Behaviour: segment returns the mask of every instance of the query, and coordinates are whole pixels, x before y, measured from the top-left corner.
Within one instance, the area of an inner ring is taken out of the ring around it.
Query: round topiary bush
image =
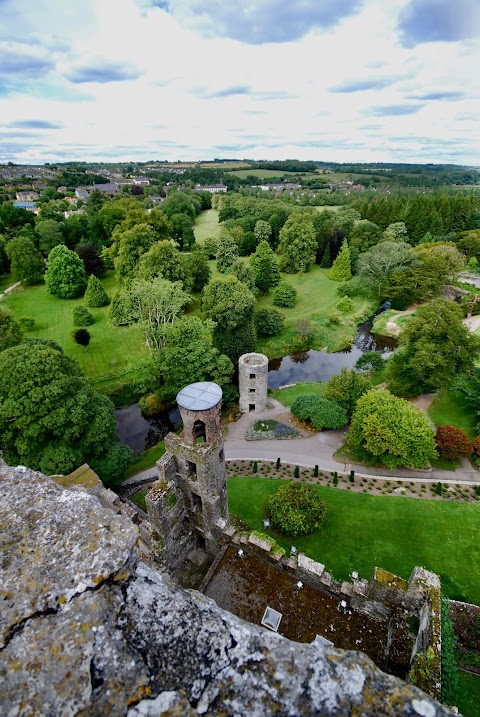
[[[295,288],[285,282],[281,282],[276,288],[273,293],[273,304],[276,306],[290,308],[294,307],[297,293]]]
[[[303,483],[289,482],[281,487],[269,500],[268,505],[271,522],[279,529],[286,534],[294,537],[309,533],[320,528],[324,524],[326,517],[326,506],[315,487]]]
[[[73,322],[75,326],[86,326],[90,325],[94,323],[94,319],[92,315],[84,306],[76,306],[73,312]]]

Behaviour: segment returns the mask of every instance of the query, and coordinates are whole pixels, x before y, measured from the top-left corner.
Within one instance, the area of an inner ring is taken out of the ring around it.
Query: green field
[[[75,329],[72,316],[74,307],[83,304],[83,298],[68,300],[58,298],[47,293],[46,286],[42,284],[37,286],[21,286],[2,300],[2,304],[11,310],[16,319],[27,315],[35,319],[35,329],[27,333],[25,337],[39,337],[53,339],[70,355],[78,360],[84,372],[98,389],[104,382],[114,381],[122,377],[126,378],[138,369],[140,361],[148,355],[141,328],[137,326],[114,327],[107,319],[108,307],[88,309],[96,321],[88,329],[92,339],[86,349],[75,343],[72,333]],[[112,271],[101,281],[111,299],[116,290],[116,282]]]
[[[317,176],[315,172],[309,173],[305,173],[291,172],[279,170],[263,169],[242,169],[228,172],[229,175],[244,179],[248,176],[253,176],[262,179],[269,179],[276,178],[280,179],[283,177],[287,178],[292,176],[313,177]]]
[[[0,293],[3,293],[6,288],[7,288],[14,283],[15,283],[11,276],[9,275],[4,275],[0,276]]]
[[[280,390],[278,389],[271,389],[270,394],[271,396],[279,401],[286,407],[291,407],[292,403],[300,396],[309,395],[325,396],[326,384],[325,382],[304,382],[290,388]]]
[[[480,675],[475,675],[458,670],[459,684],[456,691],[454,704],[459,708],[461,714],[465,717],[480,717]]]
[[[220,232],[221,226],[218,222],[218,210],[214,209],[209,209],[204,211],[195,219],[194,230],[195,238],[197,242],[202,243],[207,237],[217,237]]]
[[[475,429],[478,419],[475,413],[465,399],[461,392],[457,392],[450,388],[441,388],[428,410],[428,415],[435,425],[451,425],[461,429],[471,438],[477,437],[478,433]]]
[[[323,530],[295,539],[271,533],[286,550],[293,544],[308,556],[324,564],[327,570],[338,580],[347,579],[351,570],[357,570],[362,577],[370,579],[376,565],[402,577],[408,579],[414,566],[422,566],[440,575],[444,592],[449,598],[480,604],[480,575],[478,571],[478,562],[480,558],[480,535],[479,508],[477,504],[402,498],[353,493],[346,490],[317,486],[327,505],[327,521]],[[277,490],[280,484],[279,479],[243,478],[228,478],[229,511],[248,523],[249,528],[262,531],[268,497]]]
[[[350,345],[355,337],[357,324],[371,314],[375,307],[370,301],[362,298],[354,298],[354,311],[346,314],[336,311],[335,307],[340,298],[337,292],[339,283],[328,279],[328,269],[323,269],[314,264],[309,271],[303,274],[282,274],[282,280],[292,285],[297,291],[297,300],[294,308],[280,308],[286,318],[284,331],[278,336],[270,337],[260,337],[257,342],[257,350],[272,358],[280,357],[303,348],[326,349],[330,351],[337,351]],[[313,329],[313,341],[306,347],[294,330],[295,322],[306,317],[311,321]],[[257,308],[273,307],[273,289],[265,296],[259,295]],[[338,324],[329,323],[332,315],[338,316]]]

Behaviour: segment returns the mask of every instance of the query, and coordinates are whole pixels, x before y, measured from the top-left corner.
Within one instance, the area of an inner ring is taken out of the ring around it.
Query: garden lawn
[[[349,492],[348,490],[316,486],[327,505],[327,520],[324,528],[309,535],[293,539],[270,530],[281,546],[287,549],[293,544],[308,556],[322,563],[337,580],[346,580],[352,570],[357,570],[361,577],[370,579],[376,565],[408,580],[414,566],[422,566],[440,575],[444,592],[449,598],[480,604],[480,575],[478,571],[480,556],[480,507],[476,504],[377,496]],[[277,479],[245,478],[228,478],[229,511],[244,520],[251,529],[262,531],[268,497],[281,485]]]
[[[325,348],[329,351],[337,351],[351,345],[357,330],[357,324],[369,316],[375,308],[373,303],[363,298],[353,298],[354,308],[351,313],[342,313],[336,309],[336,305],[341,298],[337,292],[340,283],[328,279],[328,269],[323,269],[314,264],[307,273],[299,274],[281,274],[282,280],[292,285],[297,291],[296,305],[292,308],[277,307],[285,316],[285,327],[280,335],[272,337],[260,337],[257,341],[257,350],[271,358],[281,357],[293,351],[308,348],[321,349]],[[300,319],[310,319],[314,331],[313,340],[306,346],[294,329],[294,323]],[[266,295],[258,295],[257,308],[273,307],[273,289]],[[330,322],[332,315],[336,317],[334,324]]]
[[[463,393],[455,391],[451,388],[441,388],[428,410],[428,416],[436,426],[443,425],[451,425],[464,431],[471,439],[479,434],[475,429],[478,419],[470,404],[465,399]]]
[[[148,353],[141,328],[137,326],[114,327],[108,320],[108,307],[88,308],[96,321],[87,328],[91,336],[90,344],[85,348],[75,343],[72,334],[76,328],[73,324],[73,309],[77,306],[83,304],[83,297],[76,299],[62,299],[48,294],[45,285],[23,286],[13,291],[2,300],[2,304],[11,310],[16,320],[25,315],[35,319],[35,329],[24,334],[28,338],[51,338],[60,345],[68,355],[72,356],[78,360],[84,373],[91,379],[96,388],[103,388],[102,384],[110,382],[120,377],[127,378],[137,370],[142,359],[147,357]],[[112,271],[101,282],[111,299],[116,290],[116,282]]]
[[[455,694],[454,704],[459,708],[461,714],[465,717],[480,717],[480,675],[475,675],[458,670],[459,684]]]
[[[194,231],[196,242],[203,243],[204,240],[209,237],[216,237],[219,235],[222,225],[218,223],[218,210],[214,209],[209,209],[204,211],[203,211],[196,217],[193,229]]]
[[[307,395],[311,395],[324,396],[327,384],[323,382],[304,382],[290,388],[280,390],[278,389],[271,389],[270,395],[287,407],[291,407],[291,406],[297,397]]]
[[[124,480],[135,475],[140,472],[154,466],[159,458],[165,453],[165,444],[161,440],[158,444],[148,449],[142,453],[129,465],[124,474]]]
[[[10,274],[6,274],[8,275],[1,275],[0,278],[0,293],[2,293],[10,286],[15,283],[16,283],[14,279],[12,278]]]

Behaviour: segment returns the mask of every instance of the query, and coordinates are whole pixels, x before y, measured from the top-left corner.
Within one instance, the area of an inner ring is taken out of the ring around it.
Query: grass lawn
[[[456,692],[454,704],[459,708],[460,713],[466,717],[480,717],[480,675],[475,675],[458,670],[459,682],[458,688]]]
[[[34,329],[26,334],[27,337],[39,337],[53,339],[70,355],[78,360],[84,372],[99,389],[101,384],[107,383],[132,374],[138,369],[140,361],[148,355],[141,329],[137,326],[114,327],[107,319],[108,307],[88,309],[96,321],[87,327],[91,337],[90,343],[86,349],[75,343],[72,333],[75,329],[72,316],[73,310],[77,305],[83,304],[83,298],[68,300],[48,295],[45,284],[36,286],[18,288],[2,300],[3,304],[10,309],[15,317],[30,316],[35,319],[36,324]],[[109,272],[101,282],[111,299],[116,290],[116,283],[113,272]]]
[[[474,429],[478,419],[475,413],[465,399],[462,393],[449,388],[441,388],[428,410],[428,415],[435,425],[451,425],[463,430],[470,438],[474,438],[479,433]]]
[[[279,335],[272,337],[260,337],[257,341],[257,350],[271,358],[283,356],[293,351],[305,348],[299,341],[300,337],[295,333],[294,325],[297,320],[306,318],[311,321],[314,331],[314,337],[308,348],[320,349],[325,348],[329,351],[337,351],[350,345],[356,333],[358,323],[370,315],[375,307],[371,302],[362,298],[353,298],[354,310],[350,313],[343,313],[336,310],[336,305],[340,299],[337,291],[339,283],[328,279],[328,269],[323,269],[314,264],[309,271],[303,274],[282,274],[282,279],[297,289],[297,299],[294,308],[280,308],[286,318],[284,331]],[[273,290],[267,294],[258,296],[257,308],[273,307]],[[329,323],[332,315],[338,316],[338,323]]]
[[[137,459],[136,459],[129,465],[124,474],[124,480],[142,471],[154,466],[159,458],[165,453],[165,444],[161,440],[158,444],[140,454]]]
[[[282,403],[285,407],[291,407],[292,403],[300,396],[309,395],[313,394],[324,397],[327,383],[323,382],[304,382],[290,388],[280,390],[278,389],[273,389],[270,391],[270,395]]]
[[[440,574],[444,591],[449,598],[480,604],[480,575],[478,571],[478,562],[480,558],[480,534],[479,507],[475,504],[426,500],[415,500],[399,497],[374,496],[319,486],[318,490],[327,503],[327,521],[323,530],[295,539],[277,535],[272,531],[279,544],[286,548],[293,544],[310,557],[324,564],[327,570],[338,580],[348,579],[351,570],[357,570],[362,577],[370,579],[376,565],[408,580],[414,566],[421,566]],[[266,516],[266,500],[280,486],[278,479],[244,478],[228,478],[229,511],[246,522],[251,529],[263,531],[263,520]]]
[[[3,293],[5,289],[15,283],[14,279],[12,278],[10,274],[6,274],[8,275],[1,275],[0,278],[0,293]]]
[[[149,492],[150,488],[147,489],[142,491],[140,491],[131,496],[131,500],[139,507],[145,512],[147,512],[147,510],[145,498],[146,494]]]
[[[216,237],[219,235],[222,225],[218,223],[218,210],[214,209],[209,209],[202,212],[195,218],[194,231],[196,242],[202,243],[207,237]]]

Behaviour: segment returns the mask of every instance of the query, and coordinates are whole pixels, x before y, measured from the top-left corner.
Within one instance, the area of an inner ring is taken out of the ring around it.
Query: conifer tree
[[[280,274],[278,266],[278,260],[267,241],[262,240],[259,244],[255,252],[250,259],[250,264],[254,273],[256,287],[263,293],[267,293],[270,287],[278,286],[280,279]]]
[[[86,291],[84,297],[85,305],[87,306],[96,308],[108,305],[110,302],[108,295],[97,277],[93,273],[89,277]]]
[[[328,274],[328,278],[335,281],[347,281],[352,278],[350,256],[347,240],[344,238],[341,249]]]

